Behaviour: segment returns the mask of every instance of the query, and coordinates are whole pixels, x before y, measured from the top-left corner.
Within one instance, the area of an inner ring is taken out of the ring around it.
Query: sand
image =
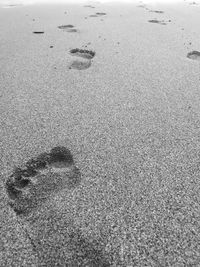
[[[86,233],[90,230],[94,235],[105,222],[115,230],[111,238],[116,245],[116,266],[200,266],[200,226],[199,222],[200,206],[199,156],[200,98],[199,79],[200,64],[198,56],[187,57],[188,53],[200,50],[199,38],[200,32],[199,5],[191,4],[188,0],[175,5],[160,4],[156,5],[147,4],[140,7],[141,3],[129,4],[109,4],[91,3],[95,8],[86,7],[82,4],[72,5],[42,5],[18,6],[10,8],[0,8],[0,33],[1,37],[0,48],[0,84],[1,162],[1,188],[12,168],[57,145],[67,146],[72,152],[76,163],[82,174],[82,186],[66,198],[71,209],[75,210],[77,224]],[[18,243],[25,244],[29,241],[20,238],[15,227],[15,216],[10,209],[6,211],[4,189],[2,189],[1,203],[2,233],[9,237],[10,228],[6,226],[6,218],[13,221],[12,228],[16,239],[6,239],[9,243],[4,242],[8,255],[12,254],[13,245],[19,255],[24,254],[19,248]],[[95,55],[92,59],[71,55],[70,49],[94,50]],[[74,25],[65,29],[57,27],[62,25]],[[165,23],[150,23],[149,20],[157,20]],[[152,10],[164,11],[164,13],[152,12]],[[45,32],[39,34],[32,32]]]

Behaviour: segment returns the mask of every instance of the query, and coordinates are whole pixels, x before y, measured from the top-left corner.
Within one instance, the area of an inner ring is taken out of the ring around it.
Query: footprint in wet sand
[[[74,69],[83,70],[89,68],[91,65],[91,61],[94,56],[95,56],[95,52],[91,50],[81,49],[75,48],[70,50],[70,54],[73,56],[79,57],[80,58],[73,61],[72,62],[69,67],[70,69]]]
[[[38,156],[27,161],[23,167],[16,167],[13,172],[8,178],[6,182],[6,188],[9,199],[8,203],[18,215],[28,214],[35,210],[39,209],[43,204],[46,200],[50,199],[52,195],[65,188],[72,189],[79,185],[81,180],[81,176],[79,171],[77,167],[75,166],[72,154],[67,148],[63,147],[55,147],[48,153],[43,153]]]
[[[166,25],[167,24],[164,20],[160,21],[162,20],[152,19],[154,20],[148,20],[148,22],[153,23],[161,24],[162,25]]]
[[[189,59],[200,61],[200,52],[198,51],[192,51],[188,53],[187,56]]]
[[[64,31],[69,32],[78,32],[78,30],[74,28],[74,26],[70,24],[66,25],[64,25],[58,26],[58,28]]]

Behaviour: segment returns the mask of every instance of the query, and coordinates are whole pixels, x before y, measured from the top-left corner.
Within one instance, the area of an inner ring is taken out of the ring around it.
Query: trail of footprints
[[[194,51],[188,52],[186,57],[192,60],[199,61],[200,61],[200,52],[195,50]],[[162,25],[167,25],[168,22],[171,22],[171,20],[162,20],[154,18],[155,19],[151,19],[147,21],[150,23]],[[137,7],[146,9],[147,10],[152,13],[160,14],[164,14],[164,11],[160,10],[157,10],[149,9],[146,5],[142,3],[142,0],[139,5]],[[197,3],[196,2],[193,2],[189,3],[189,5],[197,5]],[[189,44],[191,45],[191,41]],[[181,29],[184,30],[184,28]]]
[[[91,50],[81,49],[75,48],[77,49],[71,49],[69,53],[71,54],[69,55],[76,57],[76,59],[72,60],[72,61],[69,65],[69,69],[83,70],[87,69],[91,66],[92,60],[92,59],[95,55],[95,52]],[[68,33],[76,33],[80,31],[73,25],[71,24],[64,24],[56,27],[58,28],[58,29]],[[107,14],[104,12],[97,12],[94,14],[90,15],[90,17],[97,17],[104,16]],[[33,31],[34,34],[44,34],[44,31]],[[89,8],[95,8],[95,6],[89,5],[84,5],[84,7]],[[52,48],[55,46],[50,45],[50,48]],[[35,20],[36,19],[32,20],[35,21]]]
[[[8,197],[8,205],[13,209],[17,216],[25,216],[38,209],[46,203],[53,195],[66,188],[72,190],[78,186],[81,182],[81,175],[80,171],[76,166],[70,150],[64,147],[54,147],[49,152],[45,152],[27,161],[24,166],[16,167],[8,178],[5,185]],[[84,70],[89,68],[92,64],[92,60],[95,56],[95,51],[84,49],[74,48],[69,51],[70,55],[74,58],[70,64],[68,69]],[[58,26],[58,29],[65,32],[74,33],[78,31],[74,25],[70,24]],[[187,53],[187,58],[193,60],[200,61],[200,52],[195,50]],[[95,258],[99,258],[96,266],[110,266],[105,261],[104,263],[100,252],[94,252],[94,253],[99,253]],[[148,22],[157,24],[166,25],[166,21],[157,19],[153,19]],[[92,17],[105,16],[106,13],[97,12],[95,15],[89,15]],[[165,12],[158,10],[147,10],[158,14],[162,14]],[[34,31],[33,34],[44,34],[44,31]],[[95,8],[92,6],[84,6],[86,7]],[[144,8],[144,5],[138,6]],[[90,244],[86,245],[90,247]]]
[[[84,70],[88,69],[91,65],[92,64],[92,60],[95,56],[95,52],[91,50],[81,49],[75,48],[77,49],[71,49],[69,53],[70,53],[70,55],[75,57],[75,59],[71,61],[69,65],[69,69]],[[73,25],[71,24],[62,25],[58,26],[58,29],[63,31],[64,32],[72,33],[76,33],[80,31]],[[187,54],[187,58],[194,60],[200,61],[200,52],[196,51],[192,51]],[[163,20],[155,18],[147,21],[150,23],[164,25],[168,25],[166,24],[172,21],[170,20]],[[142,3],[136,7],[138,7],[143,8],[147,10],[152,13],[160,14],[164,14],[164,11],[160,10],[156,10],[150,9],[144,4],[141,2]],[[94,14],[89,15],[89,17],[99,17],[104,16],[107,14],[104,12],[97,12]],[[35,31],[32,33],[40,35],[45,33],[44,32],[44,31]],[[96,7],[90,5],[86,5],[83,7],[90,8],[94,8]],[[191,3],[195,5],[195,2]],[[50,46],[51,49],[54,46]]]

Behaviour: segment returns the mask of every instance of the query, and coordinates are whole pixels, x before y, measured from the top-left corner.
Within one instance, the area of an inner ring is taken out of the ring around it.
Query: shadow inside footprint
[[[95,52],[91,50],[82,49],[74,48],[76,49],[71,49],[70,52],[71,55],[81,57],[87,59],[91,59],[95,56]]]
[[[66,147],[54,147],[50,152],[50,157],[48,161],[49,164],[55,166],[53,167],[61,168],[65,167],[74,163],[72,154],[71,154],[70,150],[65,148]]]
[[[74,69],[81,70],[88,69],[91,65],[91,61],[89,60],[85,61],[75,60],[70,64],[69,69]]]
[[[20,195],[21,194],[20,190],[17,189],[14,185],[14,184],[9,181],[7,181],[6,184],[6,188],[8,195],[11,200],[13,200],[17,199]]]
[[[193,52],[189,52],[187,55],[188,58],[194,60],[200,61],[200,52],[198,51],[191,51]]]
[[[164,25],[165,25],[167,24],[163,21],[160,21],[156,19],[152,19],[154,20],[148,20],[148,22],[153,23]]]

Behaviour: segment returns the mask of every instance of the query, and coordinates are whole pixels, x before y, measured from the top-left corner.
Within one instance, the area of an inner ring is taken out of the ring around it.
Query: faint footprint
[[[67,32],[77,32],[78,30],[74,28],[74,26],[70,24],[66,25],[64,25],[58,26],[58,28],[63,30]]]
[[[95,14],[93,15],[89,15],[89,17],[97,17],[99,16]]]
[[[194,2],[192,2],[188,4],[192,5],[198,5],[198,3]]]
[[[79,59],[72,61],[72,62],[69,67],[70,69],[74,69],[83,70],[89,68],[91,65],[91,59],[95,56],[95,52],[91,50],[81,49],[75,48],[70,50],[70,54],[73,56],[79,57]]]
[[[107,14],[103,12],[102,12],[97,12],[96,15],[101,16],[103,16]]]
[[[10,4],[2,6],[4,8],[11,8],[23,6],[24,5],[19,3],[17,4]]]
[[[187,55],[187,57],[193,60],[195,60],[200,61],[200,52],[198,51],[191,51],[193,52],[189,52]]]
[[[90,5],[84,5],[84,7],[92,8],[96,8],[94,6]]]
[[[155,19],[151,20],[148,20],[148,22],[153,23],[161,24],[162,25],[166,25],[166,21],[165,23],[163,19],[162,21]]]
[[[102,12],[96,12],[98,13],[88,16],[91,17],[96,17],[108,15],[106,13]]]
[[[137,7],[144,8],[146,8],[146,5],[142,4],[141,5],[137,5]]]
[[[37,158],[32,158],[26,162],[24,167],[16,167],[6,182],[6,188],[9,199],[9,205],[13,208],[17,215],[23,214],[27,214],[38,208],[43,205],[44,202],[57,192],[65,188],[72,189],[79,185],[81,178],[80,172],[74,163],[73,157],[70,151],[64,147],[55,147],[48,153],[41,153]]]
[[[165,11],[153,10],[149,10],[149,12],[155,12],[153,13],[163,14],[164,12]]]

